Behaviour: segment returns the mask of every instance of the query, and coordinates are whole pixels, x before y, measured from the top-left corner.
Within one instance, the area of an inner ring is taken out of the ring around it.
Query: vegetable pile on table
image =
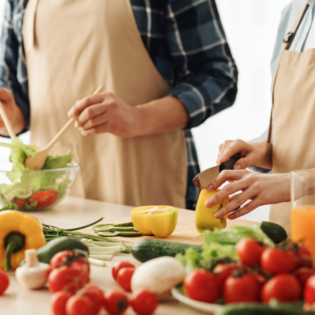
[[[10,160],[13,164],[12,172],[7,172],[6,175],[11,182],[11,184],[0,183],[0,200],[2,204],[6,204],[10,203],[16,205],[20,209],[26,210],[43,209],[50,207],[63,197],[67,193],[71,180],[63,177],[65,175],[65,171],[61,170],[51,171],[52,170],[64,168],[70,165],[72,158],[72,153],[70,150],[66,155],[58,156],[48,156],[46,160],[45,164],[40,172],[36,171],[31,171],[24,166],[25,159],[30,156],[34,156],[39,149],[39,148],[33,145],[25,145],[19,138],[15,138],[10,144],[4,143],[0,143],[0,146],[4,146],[10,148],[11,150]]]

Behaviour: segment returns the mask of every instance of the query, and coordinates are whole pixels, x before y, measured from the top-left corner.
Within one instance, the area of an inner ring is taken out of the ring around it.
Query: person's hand
[[[20,133],[24,128],[25,122],[24,123],[24,118],[19,107],[17,105],[14,98],[13,94],[10,90],[0,87],[0,100],[2,103],[8,117],[12,125],[13,129],[16,134]],[[7,131],[3,120],[1,116],[0,114],[0,134],[8,136],[8,131]]]
[[[219,146],[219,152],[217,162],[219,164],[226,161],[231,157],[237,153],[241,154],[241,158],[236,162],[234,166],[234,170],[245,169],[250,166],[261,166],[259,167],[270,169],[272,165],[272,147],[270,143],[264,142],[246,142],[242,140],[236,140],[232,141],[228,140]]]
[[[223,170],[216,179],[206,188],[209,192],[217,189],[228,180],[232,183],[226,185],[217,193],[206,201],[205,205],[210,208],[226,197],[234,194],[239,191],[243,191],[242,192],[231,197],[229,203],[220,209],[215,215],[216,218],[221,218],[227,214],[232,212],[234,212],[227,217],[230,219],[234,219],[246,214],[262,205],[280,203],[290,201],[290,174],[264,174],[254,173],[247,170]],[[235,212],[234,211],[248,201],[251,201]]]
[[[107,132],[122,137],[133,137],[138,135],[139,121],[137,117],[137,111],[136,107],[131,106],[125,103],[113,94],[108,92],[89,96],[79,101],[72,107],[68,113],[69,117],[78,117],[75,125],[81,132],[82,136],[88,136]]]

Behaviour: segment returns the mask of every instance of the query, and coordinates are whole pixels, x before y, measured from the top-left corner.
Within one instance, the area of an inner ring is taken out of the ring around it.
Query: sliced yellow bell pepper
[[[220,219],[215,218],[214,215],[220,209],[229,202],[229,197],[227,197],[221,201],[217,204],[210,208],[209,208],[204,205],[205,201],[211,197],[220,190],[208,192],[203,188],[200,193],[195,211],[195,220],[196,228],[199,233],[203,232],[205,230],[209,230],[213,231],[215,227],[216,228],[226,228],[226,223],[227,215]]]
[[[19,264],[25,257],[24,253],[26,249],[38,249],[46,244],[42,226],[36,218],[30,215],[27,215],[19,211],[6,210],[8,211],[0,211],[0,269],[13,270],[17,268]]]
[[[164,238],[172,234],[177,224],[178,210],[177,208],[169,206],[143,206],[131,210],[131,218],[135,228],[141,233],[147,235],[154,235],[158,237]]]

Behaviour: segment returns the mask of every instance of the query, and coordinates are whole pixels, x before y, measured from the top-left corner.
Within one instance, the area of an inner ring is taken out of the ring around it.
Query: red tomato
[[[119,270],[116,280],[120,287],[129,292],[131,292],[131,280],[134,273],[135,272],[135,268],[133,267],[127,267]]]
[[[103,304],[105,308],[108,312],[109,313],[113,315],[118,315],[124,312],[128,307],[128,298],[126,294],[123,291],[119,290],[107,290],[104,295]]]
[[[253,274],[253,275],[256,279],[260,285],[261,286],[263,286],[267,281],[266,277],[264,275],[257,272],[256,272],[254,273]]]
[[[68,265],[73,265],[74,262],[76,262],[75,266],[78,267],[87,268],[89,272],[90,270],[89,264],[87,261],[85,257],[76,252],[70,250],[67,250],[59,252],[58,253],[54,255],[50,261],[50,267],[53,269],[65,265],[70,266]]]
[[[297,249],[296,253],[299,267],[300,266],[311,267],[313,262],[313,259],[312,254],[308,247],[302,245]]]
[[[50,302],[51,310],[53,314],[54,315],[66,315],[66,306],[67,302],[71,296],[72,296],[70,292],[61,291],[54,293],[51,297]]]
[[[148,290],[142,289],[137,289],[133,294],[130,302],[133,309],[138,315],[149,315],[153,313],[156,309],[158,305],[158,299],[156,295],[152,292]]]
[[[223,290],[223,294],[226,304],[235,303],[257,302],[259,299],[260,285],[254,275],[250,273],[239,276],[234,276],[232,275],[227,278],[224,284]]]
[[[58,197],[56,192],[52,190],[47,190],[49,191],[40,191],[33,194],[30,198],[30,200],[34,200],[37,201],[36,208],[38,209],[47,207],[53,205],[57,199],[57,197]]]
[[[62,267],[54,269],[50,272],[48,279],[49,290],[53,293],[64,290],[66,290],[74,294],[78,290],[84,286],[89,281],[89,277],[87,269],[71,266],[62,266]]]
[[[262,287],[261,294],[261,298],[264,303],[268,304],[271,299],[276,299],[278,302],[283,303],[290,302],[294,302],[299,300],[301,295],[301,286],[298,280],[292,275],[283,273],[284,274],[278,274],[265,283],[266,284]]]
[[[225,281],[232,273],[232,272],[238,268],[236,264],[234,263],[232,264],[218,264],[213,270],[213,272],[216,276],[220,283],[220,284],[222,288]]]
[[[93,305],[92,301],[88,298],[84,296],[77,296],[73,295],[68,301],[66,305],[66,314],[69,315],[95,315],[95,313],[93,313]]]
[[[304,291],[303,294],[305,302],[309,305],[313,305],[313,304],[315,301],[315,275],[312,275],[307,281],[305,285]]]
[[[293,274],[297,279],[300,282],[302,289],[304,288],[307,281],[312,275],[315,275],[315,270],[307,267],[301,267],[297,269],[293,272]]]
[[[24,199],[14,198],[14,202],[16,203],[19,208],[24,208],[28,201],[28,199]]]
[[[241,261],[247,264],[252,264],[259,263],[260,261],[261,256],[263,252],[266,247],[264,244],[252,238],[243,238],[237,243],[236,250],[238,256]]]
[[[127,261],[123,261],[116,263],[114,267],[112,269],[112,275],[115,280],[117,280],[117,275],[120,269],[127,267],[131,267],[135,268],[134,265]]]
[[[297,259],[293,252],[289,251],[285,251],[277,248],[268,248],[266,249],[265,249],[261,257],[260,263],[262,268],[266,271],[272,273],[272,274],[285,273],[289,273],[295,269],[297,265]]]
[[[9,287],[9,283],[10,283],[8,275],[2,270],[0,270],[0,296],[4,294],[4,293],[7,289]]]
[[[184,288],[187,295],[191,299],[203,302],[213,303],[217,301],[220,296],[221,287],[220,282],[214,274],[204,269],[199,268],[191,272],[185,277],[184,282]]]
[[[92,301],[93,305],[93,314],[97,314],[99,311],[101,307],[103,299],[103,291],[99,288],[95,286],[91,285],[85,287],[83,293],[82,291],[82,295],[87,297]]]

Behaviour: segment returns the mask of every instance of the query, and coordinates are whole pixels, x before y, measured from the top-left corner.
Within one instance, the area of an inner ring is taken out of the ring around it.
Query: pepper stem
[[[25,236],[17,232],[11,232],[6,236],[4,240],[4,244],[6,249],[5,260],[5,271],[15,270],[14,269],[11,264],[11,258],[12,254],[22,250],[25,244]]]

